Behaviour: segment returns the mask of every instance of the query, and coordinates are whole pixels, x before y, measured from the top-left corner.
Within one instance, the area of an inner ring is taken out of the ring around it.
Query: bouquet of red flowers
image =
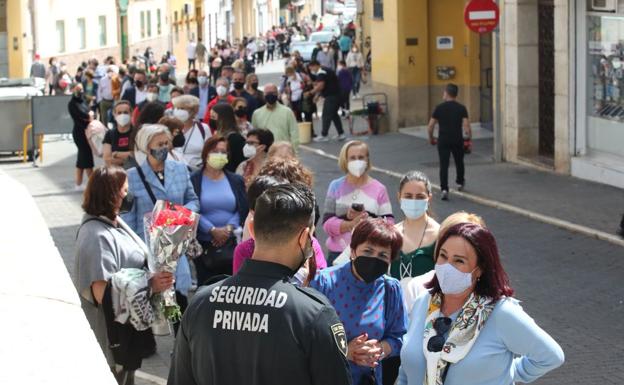
[[[148,260],[148,265],[151,272],[168,272],[175,273],[179,258],[184,255],[191,241],[195,238],[199,220],[198,214],[180,205],[176,205],[170,202],[158,200],[155,205],[152,213],[146,215],[144,219],[145,230],[150,256]],[[154,307],[159,318],[176,322],[181,316],[180,309],[175,300],[175,290],[171,288],[164,292],[154,296]]]

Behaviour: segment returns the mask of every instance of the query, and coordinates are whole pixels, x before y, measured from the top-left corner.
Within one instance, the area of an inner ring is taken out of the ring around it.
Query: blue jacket
[[[182,204],[189,209],[195,212],[199,212],[199,201],[191,183],[187,167],[182,163],[171,160],[165,160],[165,185],[163,186],[149,165],[147,159],[141,166],[147,182],[150,186],[157,200],[166,200],[178,204]],[[130,212],[121,215],[123,220],[144,240],[144,228],[143,219],[145,214],[153,210],[154,204],[149,195],[136,169],[137,168],[128,169],[128,178],[129,190],[135,197],[133,206]]]
[[[249,211],[249,207],[247,199],[246,187],[243,179],[240,175],[224,170],[225,175],[230,185],[236,200],[237,209],[240,219],[240,223],[244,224]],[[198,170],[197,170],[191,174],[191,182],[195,192],[201,201],[202,191],[202,184],[203,168]]]

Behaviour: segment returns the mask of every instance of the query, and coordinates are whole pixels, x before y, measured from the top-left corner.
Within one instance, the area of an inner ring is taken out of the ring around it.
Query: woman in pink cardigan
[[[368,217],[382,217],[394,224],[394,218],[390,201],[386,188],[383,184],[369,175],[371,165],[368,145],[361,141],[350,141],[343,146],[340,153],[338,164],[346,175],[331,182],[329,186],[325,202],[325,210],[323,218],[323,228],[328,236],[326,244],[328,251],[327,263],[330,265],[350,244],[352,230],[364,219]]]

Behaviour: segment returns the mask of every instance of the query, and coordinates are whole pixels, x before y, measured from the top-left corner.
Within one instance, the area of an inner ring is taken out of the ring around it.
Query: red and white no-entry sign
[[[472,0],[465,6],[464,16],[466,25],[473,31],[479,33],[487,33],[493,31],[498,26],[499,20],[499,6],[492,0]]]

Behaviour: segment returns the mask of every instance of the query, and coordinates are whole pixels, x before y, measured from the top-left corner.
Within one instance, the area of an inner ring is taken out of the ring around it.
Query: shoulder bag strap
[[[156,202],[156,198],[152,190],[150,185],[147,183],[144,172],[140,166],[137,166],[136,168],[140,178],[153,203],[155,204]]]

